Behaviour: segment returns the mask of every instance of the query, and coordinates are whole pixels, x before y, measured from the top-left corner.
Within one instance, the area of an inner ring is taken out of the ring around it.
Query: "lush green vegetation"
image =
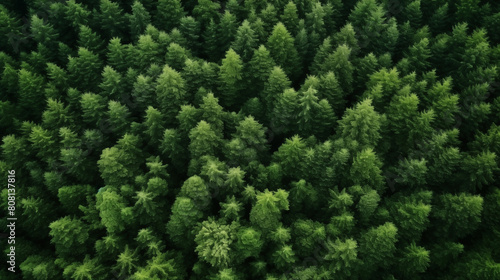
[[[0,174],[7,179],[8,170],[16,170],[16,275],[2,268],[0,278],[46,280],[155,279],[500,279],[500,126],[500,2],[473,0],[292,0],[218,0],[137,0],[113,1],[0,0],[0,135],[1,141]],[[0,228],[6,229],[7,188],[2,188]],[[8,248],[0,259],[6,264]]]

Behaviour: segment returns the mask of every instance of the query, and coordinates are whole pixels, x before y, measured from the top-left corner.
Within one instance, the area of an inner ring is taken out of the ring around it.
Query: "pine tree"
[[[134,61],[132,52],[133,50],[130,45],[122,45],[120,38],[114,38],[109,41],[108,48],[107,56],[108,60],[107,59],[107,64],[118,71],[125,72],[129,66],[130,67],[136,63],[130,63]]]
[[[67,6],[65,10],[65,18],[71,23],[74,28],[78,28],[78,26],[83,25],[88,25],[90,22],[92,12],[88,10],[86,6],[80,3],[76,3],[76,1],[74,0],[70,0],[66,2]]]
[[[141,2],[135,1],[132,6],[132,13],[129,17],[129,23],[130,33],[133,40],[137,40],[141,34],[145,32],[146,28],[151,22],[151,17],[148,11]]]
[[[355,105],[354,109],[348,108],[345,112],[343,118],[339,122],[339,127],[341,131],[342,138],[352,143],[355,141],[360,149],[367,147],[375,147],[378,141],[381,137],[380,133],[382,117],[376,112],[371,104],[372,102],[369,98]]]
[[[96,33],[92,31],[92,29],[87,26],[81,24],[80,28],[78,41],[78,45],[87,49],[96,54],[102,55],[102,51],[104,44],[104,42],[100,36]]]
[[[358,261],[359,261],[357,257],[358,253],[358,242],[350,238],[343,241],[338,239],[334,242],[328,242],[327,244],[329,252],[325,257],[326,260],[332,261],[332,264],[330,264],[330,270],[334,271],[336,274],[339,273],[346,277],[352,276],[351,268],[356,267]]]
[[[294,38],[290,34],[286,28],[281,22],[275,25],[271,34],[269,37],[266,45],[270,52],[271,56],[276,63],[282,67],[286,74],[294,80],[298,76],[301,71],[300,67],[300,63],[297,51],[294,45]]]
[[[163,69],[162,73],[159,77],[157,81],[156,90],[156,94],[157,101],[159,105],[159,110],[163,113],[166,118],[168,124],[174,123],[174,119],[184,101],[183,99],[186,94],[185,89],[185,81],[178,72],[166,65]]]
[[[201,33],[201,28],[199,22],[190,16],[180,18],[179,30],[184,38],[186,38],[187,43],[187,47],[196,57],[200,52],[200,44],[199,40]]]
[[[124,134],[128,129],[130,125],[130,118],[131,114],[128,108],[120,103],[111,99],[108,104],[107,118],[109,122],[111,132],[116,135],[120,136]]]
[[[312,49],[316,49],[319,46],[326,36],[326,31],[324,19],[326,15],[323,5],[319,2],[317,2],[312,5],[312,8],[310,12],[306,13],[306,17],[305,20],[306,24],[306,28],[308,32],[309,39]]]
[[[413,66],[412,68],[418,73],[422,73],[427,71],[429,66],[428,60],[431,55],[431,52],[428,47],[429,41],[426,37],[419,42],[410,47],[408,51],[407,58],[409,59],[409,63]]]
[[[281,22],[283,23],[287,30],[289,30],[292,35],[298,34],[296,33],[300,30],[298,30],[299,20],[298,12],[296,4],[292,1],[289,1],[284,8],[283,13],[280,17]]]
[[[85,48],[80,47],[78,50],[78,57],[69,57],[69,61],[67,66],[70,78],[74,86],[81,90],[86,91],[97,92],[97,86],[100,82],[100,73],[102,69],[102,63],[97,55]]]
[[[256,96],[260,92],[262,91],[271,71],[275,65],[275,63],[271,57],[269,52],[264,45],[260,45],[258,49],[254,50],[252,58],[248,65],[248,69],[247,73],[252,73],[247,77],[248,83],[248,90],[252,96]]]
[[[340,45],[345,45],[349,47],[352,51],[355,54],[359,52],[358,39],[357,41],[356,35],[357,35],[352,24],[348,23],[338,32],[333,36],[333,41],[337,43],[340,47]]]
[[[221,17],[218,29],[219,34],[218,39],[219,46],[223,52],[230,49],[229,48],[234,40],[237,32],[238,24],[235,16],[230,13],[231,12],[226,11]]]
[[[118,95],[123,93],[123,84],[122,79],[123,81],[122,75],[111,67],[105,66],[102,73],[102,83],[98,86],[101,90],[101,95],[107,99],[118,99]]]
[[[165,61],[169,66],[178,71],[182,70],[182,69],[185,65],[185,60],[192,56],[191,55],[187,50],[178,44],[176,43],[171,43],[168,48],[165,57]]]
[[[238,28],[236,34],[235,39],[230,47],[237,53],[241,54],[242,59],[245,63],[249,62],[252,56],[257,45],[255,33],[252,29],[248,21],[246,19]]]
[[[107,39],[115,37],[122,37],[125,31],[125,27],[127,22],[124,12],[118,3],[113,2],[109,0],[100,0],[99,10],[96,15],[101,31],[105,34]]]
[[[57,253],[63,256],[77,255],[85,252],[85,246],[83,246],[87,241],[89,237],[89,232],[87,227],[81,220],[67,216],[52,222],[49,226],[50,230],[51,242],[55,245]]]
[[[23,118],[28,119],[32,119],[36,120],[39,119],[43,109],[43,107],[39,105],[44,103],[44,96],[43,91],[44,81],[43,77],[26,69],[20,69],[18,73],[19,97],[19,108],[25,113]]]
[[[366,84],[367,90],[364,94],[365,97],[373,100],[374,107],[378,110],[384,110],[389,103],[392,96],[398,95],[398,92],[401,87],[401,80],[397,68],[387,69],[383,68],[369,76],[369,80]]]
[[[356,185],[370,186],[382,195],[385,190],[385,185],[384,178],[381,171],[382,163],[372,149],[368,148],[358,153],[354,159],[351,168],[350,173],[352,182]]]
[[[182,5],[181,1],[175,0],[162,0],[158,2],[155,22],[158,27],[163,30],[167,31],[167,32],[174,28],[178,26],[180,19],[185,15],[185,11]]]
[[[31,23],[30,27],[31,31],[31,35],[37,44],[42,44],[48,47],[55,47],[55,43],[57,42],[59,35],[58,33],[50,23],[45,23],[43,19],[39,18],[36,14],[31,17]]]
[[[72,117],[69,113],[69,108],[59,101],[48,98],[47,102],[47,106],[46,110],[42,113],[42,122],[45,127],[52,130],[56,130],[64,126],[72,126],[74,121]]]
[[[263,24],[263,28],[266,32],[268,35],[272,30],[272,29],[278,22],[278,13],[275,7],[272,3],[267,3],[267,4],[263,9],[259,11],[255,11],[258,12],[258,17],[262,20]]]
[[[285,143],[281,145],[277,152],[273,155],[274,161],[278,162],[281,166],[283,170],[283,175],[295,178],[303,171],[304,166],[305,152],[306,146],[303,140],[298,136],[294,136],[290,139],[287,139]]]
[[[414,275],[425,272],[430,265],[430,251],[426,250],[424,247],[418,246],[414,243],[404,248],[403,256],[400,261],[400,269],[403,275]]]
[[[166,228],[167,233],[176,245],[182,247],[187,247],[193,243],[194,237],[191,231],[197,222],[203,217],[203,213],[191,199],[185,197],[177,196],[175,201],[172,207],[172,213],[168,222]],[[185,243],[188,241],[188,244]]]
[[[200,157],[204,155],[210,155],[215,156],[218,150],[221,140],[214,130],[212,128],[210,124],[202,120],[189,133],[189,137],[191,141],[189,145],[189,150],[191,154],[191,158],[195,159]]]
[[[224,113],[222,106],[219,105],[218,98],[215,98],[212,93],[208,93],[202,100],[202,104],[200,104],[200,108],[201,118],[202,119],[211,125],[212,128],[221,136],[223,135],[224,125],[223,119]]]
[[[339,116],[342,114],[346,104],[345,95],[341,88],[337,78],[333,72],[329,72],[319,77],[318,94],[319,99],[325,99],[332,108],[336,115]]]
[[[478,195],[472,195],[464,193],[457,194],[459,195],[447,194],[440,195],[437,199],[435,209],[431,212],[431,216],[437,221],[434,225],[440,225],[436,230],[435,234],[445,234],[452,240],[456,238],[462,238],[472,233],[478,226],[481,220],[481,214],[483,210],[483,198]]]
[[[289,206],[288,197],[288,193],[282,189],[272,192],[266,189],[265,191],[257,194],[257,200],[250,213],[250,221],[252,225],[260,229],[265,232],[269,232],[277,227],[278,224],[281,217],[281,211],[288,210]]]
[[[201,259],[209,263],[213,266],[219,268],[227,268],[233,261],[232,250],[231,246],[236,237],[235,231],[237,230],[234,225],[225,225],[210,218],[209,220],[202,222],[200,231],[198,233],[195,238],[197,245],[195,250]]]
[[[260,98],[265,106],[268,116],[274,107],[279,94],[283,93],[283,91],[291,87],[291,82],[282,68],[278,66],[275,66],[270,73],[262,91],[260,95]]]
[[[219,71],[220,89],[221,94],[223,103],[226,108],[233,108],[233,106],[237,105],[237,101],[241,99],[238,97],[241,90],[242,76],[243,68],[243,64],[240,57],[233,49],[229,49],[226,53],[226,57],[222,60],[222,64]]]
[[[335,51],[327,56],[323,62],[319,67],[319,74],[325,74],[331,71],[338,77],[339,84],[343,91],[347,94],[351,93],[353,90],[353,79],[354,67],[350,60],[351,50],[347,45],[342,45],[337,47]]]
[[[220,4],[216,2],[214,2],[210,0],[198,0],[198,4],[196,5],[192,11],[194,17],[199,21],[201,26],[207,26],[208,24],[211,20],[216,21],[219,17],[218,12],[220,8]]]
[[[378,267],[388,267],[392,263],[396,249],[395,244],[397,240],[397,235],[398,229],[391,223],[386,223],[375,228],[375,227],[370,228],[367,232],[362,235],[359,248],[360,256],[363,259],[367,269],[364,273],[369,276],[369,272],[373,272]]]

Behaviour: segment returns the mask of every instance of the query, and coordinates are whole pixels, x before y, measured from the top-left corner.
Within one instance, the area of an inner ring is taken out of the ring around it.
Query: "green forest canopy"
[[[461,0],[368,0],[352,1],[330,0],[230,0],[226,1],[194,0],[86,1],[26,0],[0,2],[0,101],[1,175],[6,177],[9,170],[16,170],[16,268],[16,275],[2,268],[0,279],[73,280],[124,279],[411,279],[500,279],[500,126],[500,1]],[[0,228],[6,229],[7,188],[2,188]],[[8,249],[0,258],[6,264]]]

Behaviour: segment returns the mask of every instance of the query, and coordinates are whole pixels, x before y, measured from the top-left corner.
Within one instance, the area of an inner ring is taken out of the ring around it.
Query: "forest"
[[[66,280],[320,280],[324,279],[395,280],[500,280],[500,1],[470,0],[185,0],[0,0],[0,205],[1,279]]]

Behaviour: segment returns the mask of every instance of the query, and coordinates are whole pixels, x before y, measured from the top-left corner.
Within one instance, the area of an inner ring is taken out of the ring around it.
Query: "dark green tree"
[[[282,23],[277,23],[274,27],[272,32],[267,41],[266,45],[270,52],[271,56],[276,63],[281,66],[287,75],[293,79],[297,78],[300,72],[301,73],[299,56],[294,44],[295,43],[294,39]]]

